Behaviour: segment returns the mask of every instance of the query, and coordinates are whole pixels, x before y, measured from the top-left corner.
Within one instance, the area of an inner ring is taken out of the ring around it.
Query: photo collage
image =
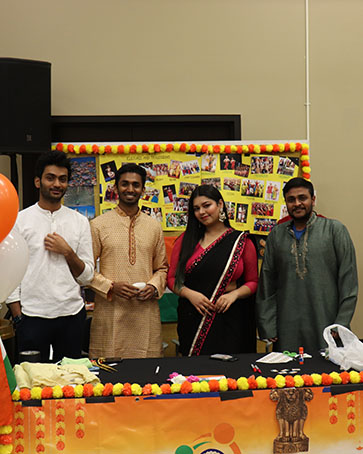
[[[186,228],[189,197],[195,188],[201,184],[210,184],[219,189],[225,200],[231,225],[238,230],[248,230],[252,233],[268,234],[280,218],[285,217],[287,213],[282,194],[283,186],[291,177],[298,176],[299,168],[299,158],[286,155],[276,155],[206,154],[173,153],[118,155],[103,155],[99,157],[100,171],[100,213],[111,210],[118,203],[118,199],[114,176],[118,168],[128,162],[137,163],[145,169],[147,175],[144,193],[140,201],[140,209],[160,222],[164,231],[182,231]]]

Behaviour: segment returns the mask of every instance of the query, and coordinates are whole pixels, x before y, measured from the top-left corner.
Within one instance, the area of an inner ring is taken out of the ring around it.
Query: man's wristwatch
[[[21,314],[19,315],[18,315],[14,317],[13,318],[13,323],[16,327],[18,325],[23,318],[23,315]]]

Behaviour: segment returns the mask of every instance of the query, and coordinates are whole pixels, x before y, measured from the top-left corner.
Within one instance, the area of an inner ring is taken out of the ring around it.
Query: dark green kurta
[[[292,222],[287,222],[276,226],[268,236],[256,299],[258,330],[261,338],[279,337],[274,350],[281,351],[286,350],[297,351],[301,345],[307,353],[327,347],[322,335],[325,326],[336,323],[349,327],[357,301],[358,282],[354,247],[346,227],[338,221],[317,216],[313,213],[300,240],[296,240],[292,227]]]

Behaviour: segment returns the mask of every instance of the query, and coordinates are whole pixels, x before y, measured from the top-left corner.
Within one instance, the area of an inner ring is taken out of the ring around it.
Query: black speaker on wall
[[[50,90],[51,86],[50,77],[51,64],[47,62],[12,58],[0,58],[0,153],[38,153],[50,149],[51,143],[51,104],[50,100],[51,94]]]

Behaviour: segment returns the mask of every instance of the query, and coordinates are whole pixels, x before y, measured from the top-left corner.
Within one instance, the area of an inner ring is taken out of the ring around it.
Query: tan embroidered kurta
[[[161,297],[164,291],[168,266],[162,229],[159,222],[140,211],[132,220],[118,207],[91,221],[91,228],[95,261],[99,258],[100,272],[95,272],[95,277],[89,286],[96,291],[95,306],[91,327],[90,346],[90,357],[111,357],[134,358],[157,357],[162,356],[161,327],[160,314],[157,299],[140,301],[135,298],[128,300],[113,295],[111,301],[107,300],[107,294],[111,287],[112,282],[124,281],[132,284],[138,282],[146,282],[156,287]]]

